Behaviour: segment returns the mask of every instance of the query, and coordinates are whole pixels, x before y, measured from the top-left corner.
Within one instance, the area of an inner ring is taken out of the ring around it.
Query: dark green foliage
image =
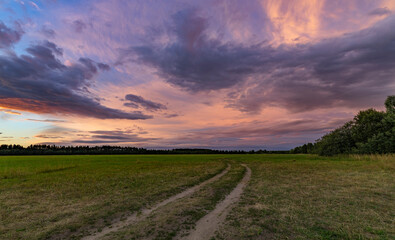
[[[390,96],[386,99],[385,104],[387,113],[395,114],[395,95],[391,96]]]
[[[360,153],[391,153],[395,152],[395,115],[394,108],[395,98],[392,98],[392,108],[387,108],[387,112],[383,118],[380,122],[380,128],[375,135],[368,139],[366,142],[358,144],[358,149]],[[386,106],[389,99],[389,97],[386,102]]]
[[[290,153],[301,153],[305,154],[309,153],[313,153],[315,145],[312,143],[309,143],[305,144],[301,146],[295,148],[290,151]]]
[[[291,150],[291,153],[316,153],[320,155],[330,156],[338,154],[358,153],[367,154],[380,153],[378,154],[395,153],[395,96],[389,96],[385,102],[386,112],[378,111],[374,109],[370,109],[361,111],[355,116],[353,120],[318,139],[315,144],[309,143]]]
[[[354,126],[352,120],[343,126],[322,137],[315,145],[315,151],[319,153],[320,155],[324,155],[328,156],[343,153],[350,153],[355,145],[355,142],[353,138],[353,128]]]
[[[367,110],[361,111],[354,117],[354,121],[352,123],[352,129],[350,129],[352,132],[352,136],[353,140],[357,143],[363,143],[367,141],[378,133],[382,131],[383,126],[382,121],[386,115],[386,113],[377,111],[373,109],[369,109]]]

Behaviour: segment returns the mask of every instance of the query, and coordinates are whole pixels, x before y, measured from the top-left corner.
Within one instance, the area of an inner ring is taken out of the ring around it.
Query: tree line
[[[290,150],[290,153],[310,153],[328,156],[339,154],[378,154],[395,153],[395,96],[388,96],[385,102],[386,111],[378,111],[372,108],[360,111],[351,121],[347,122],[342,126],[334,130],[314,142],[316,143],[308,143]]]
[[[130,154],[249,154],[272,153],[289,153],[289,151],[276,151],[260,150],[256,151],[226,150],[200,149],[192,149],[184,148],[164,150],[140,148],[135,147],[109,146],[67,146],[45,145],[31,145],[27,147],[22,147],[24,146],[14,144],[10,145],[4,145],[6,144],[0,146],[0,155],[83,155],[88,154],[97,155]]]

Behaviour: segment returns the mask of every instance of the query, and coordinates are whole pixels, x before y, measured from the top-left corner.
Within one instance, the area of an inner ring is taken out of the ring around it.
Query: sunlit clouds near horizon
[[[287,149],[316,139],[352,118],[355,113],[366,108],[383,109],[384,99],[395,92],[395,0],[352,0],[348,1],[332,0],[266,0],[236,1],[232,0],[168,1],[76,0],[71,1],[37,0],[0,0],[0,144],[113,145],[161,148],[268,149]]]

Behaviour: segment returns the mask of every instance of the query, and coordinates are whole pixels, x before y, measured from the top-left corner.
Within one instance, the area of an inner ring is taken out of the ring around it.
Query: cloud
[[[0,111],[8,114],[17,115],[21,115],[21,113],[19,112],[8,109],[0,109]]]
[[[124,99],[130,102],[124,103],[124,107],[125,106],[133,108],[138,108],[140,107],[150,111],[164,110],[168,108],[165,105],[148,100],[144,99],[143,97],[132,94],[127,94]]]
[[[87,58],[80,58],[79,61],[69,66],[62,64],[57,58],[57,56],[62,56],[63,51],[52,42],[44,41],[43,43],[31,46],[25,50],[30,55],[24,55],[18,56],[12,53],[5,55],[0,55],[0,106],[6,108],[37,113],[87,116],[102,119],[147,119],[152,117],[138,112],[126,112],[116,109],[109,108],[102,105],[94,99],[89,92],[88,88],[94,83],[94,78],[97,74],[99,69],[103,69],[104,64],[99,64],[92,60]]]
[[[47,38],[52,39],[56,37],[56,32],[52,29],[44,25],[44,27],[43,25],[39,32]]]
[[[136,61],[142,64],[148,65],[158,70],[159,74],[168,82],[193,92],[222,89],[233,86],[255,72],[264,71],[264,64],[269,59],[270,55],[264,54],[265,51],[270,54],[270,47],[267,49],[261,49],[260,45],[246,46],[229,43],[224,43],[215,39],[211,39],[206,35],[205,31],[208,25],[208,21],[197,15],[197,11],[193,9],[189,9],[173,15],[170,32],[175,36],[176,41],[166,46],[158,46],[151,44],[133,47],[121,51],[120,57],[117,63],[122,64],[129,61]]]
[[[139,142],[146,142],[154,140],[156,140],[159,138],[143,138],[139,136],[131,131],[123,131],[119,130],[115,131],[103,131],[97,130],[99,131],[92,131],[88,133],[92,134],[89,139],[75,140],[71,143],[78,144],[103,144],[118,143]]]
[[[33,137],[37,138],[52,139],[59,139],[64,137],[53,135],[45,135],[39,134],[41,135],[36,135]]]
[[[244,111],[257,111],[265,106],[280,106],[294,112],[306,111],[319,108],[342,107],[351,107],[355,108],[381,106],[385,98],[395,90],[394,80],[395,72],[395,56],[393,52],[395,48],[395,32],[390,29],[395,28],[395,17],[391,16],[369,28],[335,38],[326,39],[316,43],[297,46],[284,52],[288,57],[264,74],[260,75],[254,86],[246,89],[242,92],[233,91],[230,97],[231,106]]]
[[[375,16],[379,16],[388,15],[392,13],[391,10],[390,11],[387,7],[383,7],[381,8],[377,8],[369,12],[369,15]]]
[[[293,112],[307,111],[319,108],[328,108],[341,106],[352,107],[381,106],[384,97],[394,92],[395,60],[394,50],[395,45],[395,16],[390,16],[366,29],[340,36],[304,44],[300,44],[273,46],[265,42],[258,44],[249,45],[231,42],[211,37],[207,34],[208,21],[198,15],[198,10],[185,10],[173,15],[169,38],[174,40],[165,45],[147,41],[144,45],[130,47],[121,51],[117,64],[122,64],[132,61],[154,68],[163,79],[172,84],[192,92],[210,91],[224,89],[229,89],[228,100],[228,107],[236,108],[246,112],[259,112],[263,107],[274,106],[285,108]]]
[[[283,149],[289,149],[301,143],[305,143],[309,141],[313,141],[324,133],[329,131],[349,120],[348,118],[334,118],[329,120],[323,119],[319,120],[310,118],[287,121],[280,120],[275,123],[267,121],[259,121],[243,122],[227,126],[220,126],[189,130],[180,134],[175,138],[167,140],[173,146],[186,146],[190,145],[201,146],[206,146],[211,148],[229,146],[227,147],[255,146],[256,149],[262,148],[263,146],[278,149],[279,145]]]
[[[165,114],[164,116],[167,118],[174,118],[179,116],[179,114],[174,113],[172,114]]]
[[[39,120],[41,119],[25,119],[29,121],[42,122],[53,123],[66,122],[65,120],[51,119]]]
[[[16,21],[15,24],[16,29],[15,30],[8,27],[1,21],[0,22],[0,49],[3,48],[7,48],[16,43],[20,40],[24,32],[23,31],[20,25]]]
[[[105,71],[108,71],[112,68],[107,64],[101,63],[97,63],[98,68]]]
[[[76,131],[71,129],[56,127],[51,128],[47,129],[39,134],[35,136],[36,138],[51,139],[63,139],[56,142],[42,142],[39,144],[71,145],[75,145],[86,144],[90,145],[111,144],[117,144],[124,143],[122,144],[137,143],[145,143],[149,144],[160,139],[160,138],[141,137],[142,134],[147,134],[147,132],[143,132],[141,127],[134,126],[134,128],[118,129],[110,131],[110,130],[83,131]]]
[[[41,11],[40,7],[35,3],[33,1],[29,1],[29,4],[35,8],[36,10]]]
[[[256,121],[249,123],[237,124],[232,126],[226,127],[217,127],[197,130],[190,132],[190,137],[196,137],[196,135],[201,135],[210,138],[242,138],[255,137],[272,136],[272,137],[284,135],[298,135],[306,133],[320,133],[325,132],[332,129],[340,124],[344,123],[344,119],[332,121],[318,121],[314,119],[300,119],[287,122],[274,123],[268,123]]]
[[[73,30],[77,33],[82,33],[84,30],[85,28],[86,30],[87,26],[82,20],[76,20],[72,22],[72,26]]]

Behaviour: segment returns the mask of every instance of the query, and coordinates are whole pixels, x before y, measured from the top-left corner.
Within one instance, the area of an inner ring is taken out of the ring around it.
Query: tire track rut
[[[206,240],[211,239],[214,235],[219,226],[225,219],[227,215],[231,210],[233,205],[238,202],[243,192],[245,187],[248,183],[251,177],[251,169],[243,163],[242,165],[246,168],[246,172],[243,178],[230,194],[226,196],[224,200],[216,205],[215,209],[206,215],[197,222],[195,229],[190,232],[188,236],[181,237],[181,236],[176,237],[176,239],[197,240]]]
[[[159,208],[177,200],[185,197],[192,194],[198,190],[206,185],[216,181],[223,176],[230,170],[231,166],[232,165],[228,164],[227,168],[220,173],[209,179],[199,184],[187,189],[186,190],[167,199],[157,204],[150,208],[141,210],[140,212],[132,214],[123,221],[119,220],[111,225],[104,228],[99,232],[94,233],[88,236],[83,237],[82,240],[91,240],[98,239],[112,232],[116,232],[122,228],[132,224],[133,223],[146,217],[152,212]]]

